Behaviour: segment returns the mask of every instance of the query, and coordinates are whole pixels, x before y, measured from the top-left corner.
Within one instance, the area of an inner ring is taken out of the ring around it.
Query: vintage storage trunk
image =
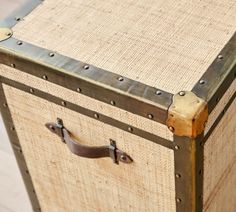
[[[234,0],[215,1],[207,0],[156,0],[86,0],[44,0],[18,0],[12,1],[0,0],[0,97],[1,109],[14,151],[31,200],[34,211],[53,212],[97,211],[104,212],[173,212],[207,211],[212,212],[232,212],[236,211],[236,70],[236,4]]]

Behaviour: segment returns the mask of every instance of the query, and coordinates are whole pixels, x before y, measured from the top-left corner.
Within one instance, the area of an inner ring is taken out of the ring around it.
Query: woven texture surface
[[[34,44],[63,54],[118,74],[173,93],[176,93],[181,90],[191,90],[194,85],[200,78],[210,64],[230,38],[235,31],[236,25],[236,4],[235,0],[214,0],[197,0],[193,1],[185,0],[180,0],[176,1],[170,0],[112,0],[108,1],[96,0],[60,0],[56,1],[52,0],[46,0],[36,9],[14,28],[14,36],[18,38]]]
[[[206,211],[215,211],[219,212],[221,211],[234,212],[236,207],[235,201],[236,195],[236,173],[235,169],[236,163],[236,117],[236,98],[207,141],[204,147],[204,207]]]
[[[4,89],[17,133],[19,137],[23,152],[27,162],[43,212],[88,211],[99,211],[103,212],[120,211],[139,211],[168,212],[175,211],[175,191],[174,168],[174,156],[173,151],[164,147],[138,137],[69,110],[32,95],[8,86],[4,84]],[[81,143],[95,146],[108,144],[110,138],[116,140],[118,147],[129,154],[134,159],[134,163],[129,165],[125,164],[115,165],[110,158],[93,160],[89,159],[81,158],[70,153],[65,144],[56,136],[50,133],[44,126],[45,122],[54,121],[58,117],[62,118],[66,127],[77,137]]]
[[[204,132],[205,136],[209,130],[210,130],[212,125],[213,125],[217,118],[224,109],[227,104],[230,100],[232,96],[236,93],[236,80],[234,80],[223,96],[214,109],[209,116],[208,119],[206,127]]]
[[[49,82],[39,78],[25,73],[7,66],[0,64],[0,75],[13,80],[29,86],[29,87],[38,89],[45,92],[58,97],[66,101],[79,105],[83,107],[118,120],[132,126],[146,131],[159,136],[168,140],[173,141],[173,134],[168,130],[167,126],[151,120],[147,118],[142,117],[126,111],[113,106],[102,102],[65,88]]]

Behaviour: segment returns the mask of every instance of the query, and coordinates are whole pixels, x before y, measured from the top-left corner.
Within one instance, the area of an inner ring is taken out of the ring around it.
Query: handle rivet
[[[179,150],[181,148],[177,145],[176,145],[173,147],[177,150]]]
[[[168,128],[171,132],[175,132],[173,131],[175,130],[173,126],[169,126]]]
[[[153,115],[152,114],[148,114],[148,117],[149,119],[153,119]]]
[[[24,43],[21,41],[17,41],[17,45],[22,45]]]
[[[90,69],[89,68],[89,65],[84,65],[83,69],[84,68],[86,70]]]
[[[34,93],[34,89],[31,88],[29,91],[31,92],[29,93]]]
[[[121,159],[122,161],[126,161],[127,159],[127,157],[125,155],[121,155]]]
[[[154,93],[157,95],[161,95],[163,93],[159,90],[158,90]]]
[[[45,75],[44,74],[42,78],[45,80],[47,80],[49,78]]]
[[[123,81],[125,79],[121,76],[119,77],[118,78],[119,81]]]
[[[175,178],[181,178],[181,175],[179,174],[174,175],[177,177]]]
[[[78,88],[76,89],[78,93],[81,93],[81,88]]]
[[[219,54],[217,58],[219,59],[223,59],[223,55],[220,54],[220,56]]]
[[[110,104],[114,106],[115,105],[115,101],[111,101]]]
[[[5,103],[4,102],[3,107],[7,107],[7,103]]]

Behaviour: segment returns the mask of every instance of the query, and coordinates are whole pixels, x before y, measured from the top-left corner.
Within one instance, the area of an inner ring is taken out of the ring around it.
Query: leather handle
[[[96,158],[111,157],[115,163],[123,162],[124,163],[130,163],[133,161],[131,157],[124,152],[120,150],[116,147],[116,145],[115,141],[111,140],[110,141],[110,145],[104,146],[95,146],[97,147],[83,145],[81,144],[77,141],[72,138],[73,137],[71,133],[65,128],[61,119],[57,119],[57,123],[46,123],[45,126],[53,133],[57,135],[61,138],[64,143],[66,143],[69,149],[72,153],[81,157],[90,158]]]

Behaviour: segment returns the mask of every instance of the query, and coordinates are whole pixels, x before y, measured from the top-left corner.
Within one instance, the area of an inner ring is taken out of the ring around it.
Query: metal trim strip
[[[202,98],[208,102],[209,114],[211,113],[211,112],[222,97],[223,95],[236,77],[236,32],[222,50],[217,57],[209,67],[206,72],[205,72],[201,78],[193,88],[192,90],[195,94],[201,98]]]
[[[31,202],[32,208],[35,212],[39,212],[41,211],[37,196],[32,181],[29,170],[28,169],[26,163],[17,134],[14,125],[9,108],[8,107],[5,95],[3,90],[2,83],[0,83],[0,97],[1,101],[0,108],[4,123],[6,127],[12,148],[19,168],[29,197]]]
[[[63,86],[76,92],[80,92],[85,95],[96,99],[106,103],[133,113],[161,123],[166,125],[167,111],[172,99],[172,94],[162,91],[158,89],[104,70],[89,65],[73,59],[30,44],[25,42],[19,41],[13,37],[0,43],[0,63],[17,68],[17,69],[27,73],[44,79],[56,84]]]
[[[27,86],[18,82],[2,77],[0,79],[1,83],[3,83],[21,90],[28,93],[44,99],[48,101],[52,102],[56,104],[67,108],[89,117],[110,125],[135,135],[151,141],[155,143],[159,144],[170,149],[173,149],[173,142],[165,139],[153,134],[132,126],[104,115],[80,106],[63,100],[57,97],[36,89]]]
[[[41,4],[43,0],[27,0],[26,2],[19,7],[16,11],[12,12],[9,16],[2,20],[0,20],[0,27],[6,27],[11,28],[17,24],[21,19],[27,15],[40,4]]]

